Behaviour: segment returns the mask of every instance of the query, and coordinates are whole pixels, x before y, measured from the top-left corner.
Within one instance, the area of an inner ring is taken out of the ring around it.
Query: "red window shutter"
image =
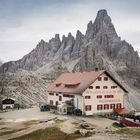
[[[104,104],[104,110],[108,110],[109,108],[109,104]]]
[[[119,104],[118,102],[117,107],[117,109],[120,109],[122,107],[120,102]]]
[[[50,105],[53,105],[53,100],[50,100]]]
[[[92,97],[90,96],[85,96],[85,99],[90,99]]]
[[[86,105],[85,108],[86,111],[91,111],[91,105]]]
[[[102,95],[98,95],[97,98],[97,99],[102,98]]]
[[[115,109],[115,104],[110,104],[110,109]]]
[[[103,109],[103,105],[97,105],[97,110],[102,110]]]

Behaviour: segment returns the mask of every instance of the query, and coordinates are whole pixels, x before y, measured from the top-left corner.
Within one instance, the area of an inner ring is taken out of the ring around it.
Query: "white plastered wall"
[[[5,109],[8,107],[8,108],[13,109],[14,108],[14,104],[4,104],[3,103],[2,108]]]
[[[54,101],[53,102],[54,107],[56,105],[56,101],[58,101],[58,104],[61,104],[68,100],[74,99],[70,97],[63,97],[63,96],[62,92],[61,94],[59,93],[54,93],[54,95],[49,95],[48,93],[48,99],[47,103],[50,104],[50,100]],[[62,101],[59,101],[59,96],[61,96],[62,97]],[[58,94],[58,96],[55,95]],[[72,94],[71,93],[71,95],[72,95]]]
[[[87,88],[83,94],[83,110],[84,110],[86,105],[91,105],[91,111],[85,111],[84,113],[87,115],[92,115],[98,113],[106,113],[114,111],[112,110],[114,109],[103,110],[105,109],[101,110],[97,110],[97,105],[101,105],[102,104],[104,109],[104,104],[109,104],[109,108],[110,108],[110,104],[115,104],[115,105],[119,103],[121,103],[122,106],[120,107],[124,107],[124,96],[125,92],[110,78],[105,74],[105,73],[100,76],[103,79],[100,81],[98,81],[98,79],[92,84],[90,85],[93,86],[93,89],[91,89]],[[114,98],[104,98],[104,95],[114,95]],[[97,95],[102,95],[102,98],[101,99],[97,99]],[[84,97],[86,96],[91,96],[91,98],[89,99],[85,99]],[[108,77],[108,81],[104,81],[104,77]],[[111,86],[117,86],[117,88],[113,89],[111,89]],[[107,89],[103,89],[103,86],[107,86],[108,87]],[[99,86],[100,86],[100,89],[97,89],[94,87]]]

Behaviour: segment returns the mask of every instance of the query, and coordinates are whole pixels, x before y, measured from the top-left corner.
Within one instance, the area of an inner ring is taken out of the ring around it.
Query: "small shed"
[[[15,100],[11,98],[5,98],[7,99],[3,99],[1,103],[2,107],[2,109],[13,109],[15,104]]]
[[[64,114],[62,115],[68,114],[71,109],[73,109],[73,106],[71,105],[65,104],[67,103],[62,103],[62,104],[57,106],[57,112],[60,114]]]
[[[130,110],[129,112],[126,108],[120,108],[118,109],[114,109],[114,111],[117,115],[124,116],[130,114]]]

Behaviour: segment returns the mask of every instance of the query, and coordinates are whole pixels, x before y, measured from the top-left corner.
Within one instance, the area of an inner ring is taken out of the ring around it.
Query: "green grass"
[[[55,127],[48,127],[50,128],[42,129],[38,130],[26,135],[23,135],[23,136],[11,139],[9,140],[75,140],[77,138],[81,137],[80,134],[67,134],[61,131],[60,130],[59,128]]]
[[[128,135],[136,137],[140,137],[140,129],[138,128],[122,128],[124,129],[117,130],[115,133],[123,135]]]
[[[124,125],[116,122],[115,121],[112,125],[112,126],[118,128],[122,128],[126,126],[122,126]]]
[[[23,130],[26,128],[22,128],[20,129],[8,130],[9,131],[0,132],[0,136],[12,134]]]

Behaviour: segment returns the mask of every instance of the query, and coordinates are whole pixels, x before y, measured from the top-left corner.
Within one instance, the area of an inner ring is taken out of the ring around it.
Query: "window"
[[[65,87],[69,88],[73,88],[77,87],[80,83],[76,83],[78,84],[65,84]]]
[[[56,106],[58,106],[58,101],[56,101]]]
[[[63,110],[64,114],[66,111],[65,107]]]
[[[74,95],[63,94],[63,97],[74,98]]]
[[[90,99],[92,97],[90,96],[85,96],[85,99]]]
[[[103,89],[107,89],[108,87],[107,86],[103,86]]]
[[[104,81],[108,81],[108,77],[104,77]]]
[[[108,110],[109,108],[109,104],[104,104],[104,110]]]
[[[54,93],[49,93],[49,95],[54,95]]]
[[[50,105],[53,105],[53,100],[50,100]]]
[[[96,89],[100,89],[100,86],[96,86]]]
[[[117,88],[117,86],[111,86],[111,89],[113,89]]]
[[[103,105],[97,105],[97,110],[102,110],[103,109]]]
[[[56,96],[58,96],[58,93],[56,93]]]
[[[93,89],[93,86],[89,86],[89,89]]]
[[[62,96],[59,96],[59,101],[62,101]]]
[[[102,79],[102,77],[98,77],[98,81],[101,81]]]
[[[110,109],[115,109],[115,104],[110,104]]]
[[[98,95],[97,98],[98,99],[102,98],[102,95]]]
[[[59,87],[61,84],[62,83],[56,83],[56,87]]]
[[[117,109],[120,109],[121,107],[121,103],[118,103],[117,105]]]
[[[91,111],[91,105],[86,105],[85,108],[86,111]]]
[[[105,95],[104,98],[114,98],[114,95]]]
[[[110,95],[110,98],[114,98],[114,95]]]

